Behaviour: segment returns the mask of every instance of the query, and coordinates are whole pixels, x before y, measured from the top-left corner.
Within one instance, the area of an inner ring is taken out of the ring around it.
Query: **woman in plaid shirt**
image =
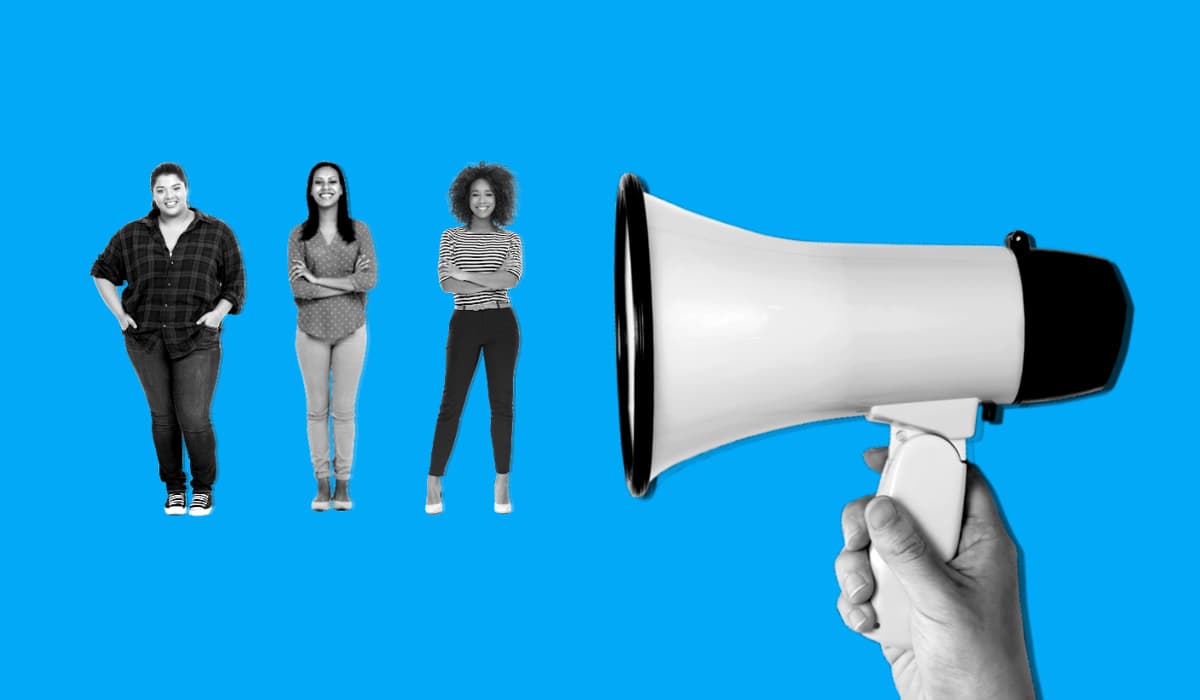
[[[223,222],[188,206],[188,180],[180,165],[163,162],[151,172],[152,210],[145,216],[126,225],[116,233],[92,266],[91,273],[101,297],[116,319],[125,339],[126,348],[146,395],[152,419],[152,435],[159,464],[160,477],[169,493],[163,510],[169,515],[181,515],[189,511],[186,499],[187,477],[183,468],[182,446],[186,445],[192,473],[190,515],[207,516],[212,510],[212,490],[217,474],[214,434],[209,414],[220,362],[222,321],[226,314],[240,312],[245,296],[245,276],[239,247],[231,229]],[[119,297],[116,288],[125,284]]]

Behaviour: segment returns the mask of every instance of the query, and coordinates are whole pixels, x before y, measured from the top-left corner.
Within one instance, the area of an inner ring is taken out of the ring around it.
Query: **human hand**
[[[941,562],[902,506],[891,498],[866,496],[846,505],[841,517],[845,545],[834,564],[841,591],[837,606],[845,624],[862,633],[876,627],[875,611],[870,601],[875,589],[867,552],[871,544],[888,565],[910,600],[911,649],[886,645],[881,648],[891,668],[896,688],[903,700],[933,700],[941,698],[1036,698],[1025,642],[1020,601],[1016,547],[999,514],[989,487],[978,469],[969,464],[964,503],[964,520],[956,555],[950,562]],[[864,452],[864,459],[873,470],[881,471],[887,459],[886,447]]]
[[[364,272],[368,270],[370,266],[370,260],[365,256],[360,254],[356,259],[355,263],[354,272],[357,273]]]
[[[205,325],[206,327],[215,329],[220,327],[222,321],[225,314],[217,309],[215,309],[204,314],[196,321],[196,325]]]
[[[127,313],[123,312],[116,316],[122,333],[126,331],[130,327],[137,329],[136,321]]]
[[[301,259],[292,260],[292,265],[289,271],[289,281],[294,281],[299,278],[303,278],[310,282],[315,282],[315,276],[307,267],[306,263]]]
[[[452,263],[448,262],[439,264],[439,273],[455,279],[466,280],[466,272]]]

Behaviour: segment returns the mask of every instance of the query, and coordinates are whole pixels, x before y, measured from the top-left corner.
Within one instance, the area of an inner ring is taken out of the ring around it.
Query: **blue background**
[[[730,445],[670,472],[649,502],[629,498],[620,469],[611,291],[613,201],[619,175],[637,171],[659,196],[711,217],[764,233],[821,241],[999,245],[1010,229],[1029,230],[1042,246],[1099,255],[1119,264],[1136,304],[1132,344],[1117,388],[1099,397],[1007,412],[972,448],[998,492],[1023,552],[1031,648],[1046,697],[1151,697],[1189,687],[1196,475],[1186,408],[1197,394],[1194,350],[1197,168],[1196,18],[1165,5],[1060,9],[996,7],[789,9],[741,1],[723,6],[602,4],[529,10],[499,3],[385,11],[347,3],[199,6],[182,3],[10,10],[0,37],[5,68],[4,190],[7,196],[7,476],[0,517],[6,535],[2,678],[19,695],[57,696],[118,687],[128,696],[216,697],[254,693],[530,697],[680,696],[889,697],[891,676],[875,645],[844,629],[835,609],[840,506],[876,486],[858,453],[886,439],[886,429],[857,419],[806,426]],[[245,313],[226,319],[223,366],[213,410],[222,464],[214,516],[205,520],[163,517],[143,394],[87,270],[112,233],[149,208],[148,172],[164,159],[186,166],[192,205],[225,219],[238,234],[249,273]],[[438,233],[449,224],[444,191],[460,167],[481,159],[506,163],[518,176],[527,275],[512,294],[524,337],[518,367],[512,517],[492,515],[485,383],[477,376],[446,481],[446,514],[423,515],[424,477],[441,384],[449,302],[434,278]],[[304,176],[322,158],[345,166],[354,216],[372,225],[379,255],[379,285],[369,298],[370,342],[359,402],[354,512],[314,514],[285,255],[287,231],[304,217]]]

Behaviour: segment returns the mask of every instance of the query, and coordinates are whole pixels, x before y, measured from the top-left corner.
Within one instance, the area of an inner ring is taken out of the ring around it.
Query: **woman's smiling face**
[[[318,207],[323,209],[337,206],[343,192],[341,180],[336,169],[328,166],[322,166],[313,173],[310,190],[310,194]]]
[[[152,188],[153,200],[160,213],[169,217],[180,215],[188,210],[187,185],[183,180],[173,173],[166,173],[157,177]]]
[[[484,177],[472,182],[469,192],[469,206],[474,217],[483,222],[490,222],[495,208],[496,199],[490,183]]]

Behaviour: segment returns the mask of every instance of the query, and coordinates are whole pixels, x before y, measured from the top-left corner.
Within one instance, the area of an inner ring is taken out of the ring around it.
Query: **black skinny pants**
[[[513,413],[513,387],[515,364],[519,346],[519,332],[515,315],[511,308],[474,311],[455,310],[450,321],[446,352],[446,370],[443,394],[436,424],[429,472],[430,476],[442,476],[454,444],[463,407],[481,351],[484,358],[491,411],[491,434],[496,472],[503,475],[509,472]]]

